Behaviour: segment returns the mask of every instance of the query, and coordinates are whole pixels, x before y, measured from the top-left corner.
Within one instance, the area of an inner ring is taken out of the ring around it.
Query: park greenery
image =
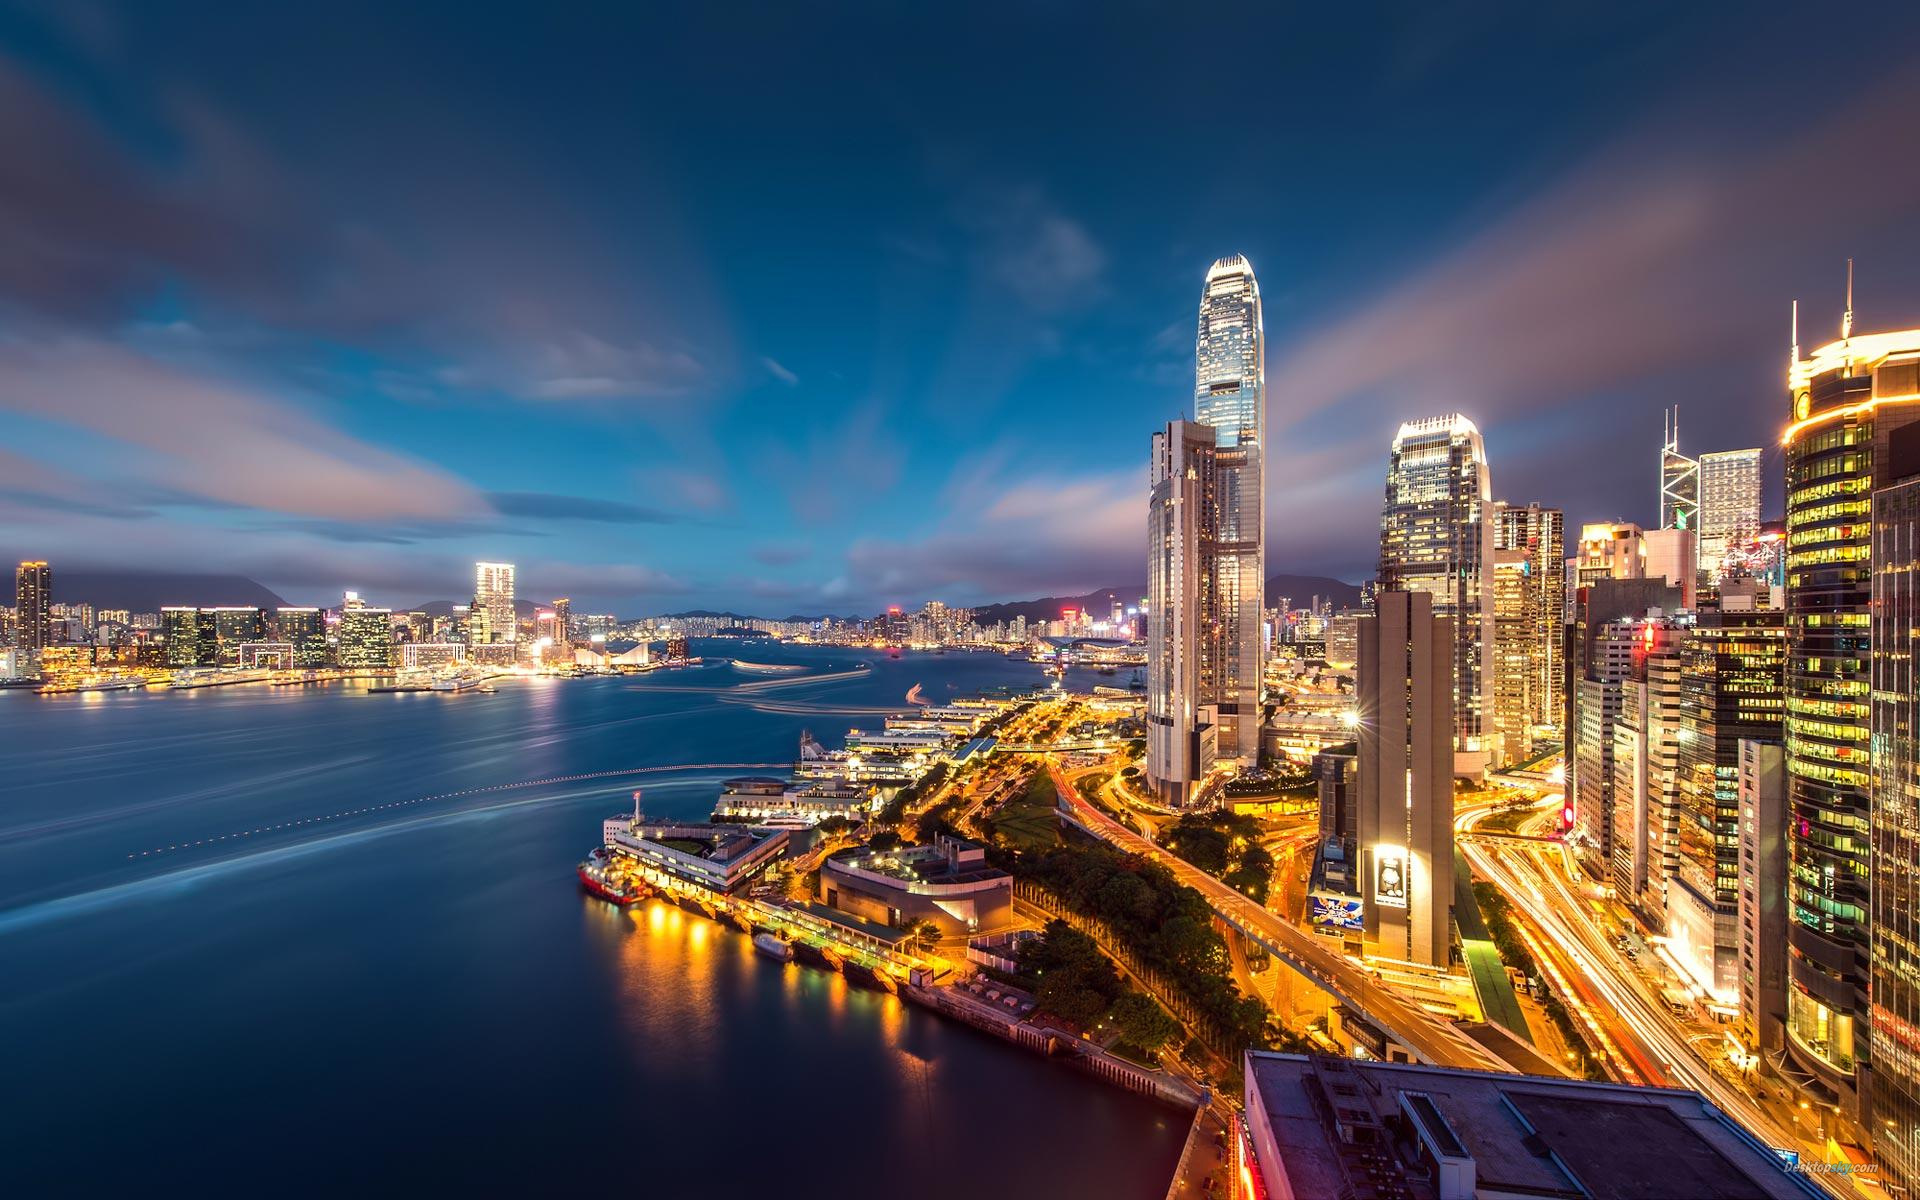
[[[1056,919],[1046,925],[1043,936],[1026,943],[1019,956],[1021,978],[1031,984],[1040,1008],[1082,1029],[1092,1031],[1113,1030],[1123,1045],[1150,1056],[1180,1033],[1180,1024],[1150,997],[1130,987],[1091,938]]]
[[[1233,1050],[1267,1043],[1267,1012],[1260,1000],[1242,995],[1232,981],[1227,945],[1213,926],[1212,910],[1199,892],[1178,883],[1166,867],[1103,845],[1058,845],[1021,852],[1013,862],[1015,873],[1043,887],[1073,911],[1103,923],[1142,966],[1166,980],[1196,1012],[1217,1028]]]
[[[1222,811],[1188,814],[1162,831],[1161,844],[1199,869],[1213,875],[1261,905],[1266,903],[1274,864],[1272,856],[1259,842],[1261,827],[1253,817]]]

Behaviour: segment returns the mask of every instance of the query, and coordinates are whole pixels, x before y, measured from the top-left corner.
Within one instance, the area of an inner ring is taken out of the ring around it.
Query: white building
[[[1719,574],[1728,546],[1752,542],[1761,531],[1762,478],[1761,473],[1761,448],[1706,453],[1699,458],[1700,510],[1698,526],[1700,565],[1712,578]]]
[[[515,567],[510,563],[477,562],[475,566],[476,578],[474,598],[469,615],[469,640],[470,644],[509,643],[517,641],[517,625]]]
[[[1215,680],[1220,647],[1215,571],[1217,548],[1215,431],[1195,422],[1175,421],[1153,437],[1149,499],[1147,778],[1165,802],[1182,804],[1213,765],[1218,745]]]

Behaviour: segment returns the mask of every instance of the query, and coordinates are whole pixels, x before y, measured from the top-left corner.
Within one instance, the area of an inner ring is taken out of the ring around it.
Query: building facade
[[[476,582],[473,602],[469,614],[469,640],[471,644],[511,643],[518,640],[515,570],[514,564],[478,561],[475,565]]]
[[[392,667],[392,615],[390,609],[361,606],[342,610],[338,632],[338,663],[341,668],[366,671],[386,671]]]
[[[1717,579],[1725,566],[1729,548],[1750,545],[1761,533],[1762,477],[1761,473],[1762,453],[1760,448],[1704,453],[1699,460],[1700,513],[1698,526],[1700,567],[1708,579]]]
[[[1920,634],[1920,477],[1876,490],[1873,497],[1870,710],[1871,880],[1871,1106],[1875,1156],[1905,1190],[1920,1182],[1920,683],[1915,674],[1915,643]],[[1920,436],[1920,424],[1898,431],[1890,441],[1890,474],[1920,473]]]
[[[1562,736],[1565,705],[1564,627],[1567,619],[1565,522],[1563,510],[1538,505],[1499,504],[1496,509],[1495,550],[1521,552],[1525,555],[1524,608],[1532,629],[1525,635],[1529,692],[1527,721],[1548,736]]]
[[[1666,889],[1665,908],[1670,951],[1696,983],[1722,1004],[1733,1005],[1739,990],[1740,791],[1739,770],[1742,741],[1777,739],[1785,709],[1782,688],[1785,653],[1785,620],[1781,610],[1756,609],[1743,611],[1704,611],[1696,615],[1681,651],[1681,731],[1677,765],[1678,829],[1677,870]]]
[[[210,668],[218,664],[217,635],[214,614],[210,611],[188,606],[175,606],[162,609],[163,634],[167,666],[179,670]]]
[[[1358,708],[1356,790],[1366,937],[1386,957],[1445,967],[1450,957],[1453,880],[1453,752],[1451,675],[1455,644],[1452,619],[1437,614],[1432,596],[1426,592],[1383,590],[1376,595],[1374,612],[1360,621],[1356,695]]]
[[[1493,668],[1493,507],[1488,466],[1482,438],[1472,421],[1458,414],[1402,424],[1392,444],[1383,511],[1379,587],[1428,594],[1437,614],[1452,623],[1455,640],[1451,671],[1454,753],[1458,773],[1475,775],[1500,764],[1491,724],[1491,679]]]
[[[330,659],[325,614],[318,607],[286,606],[276,609],[273,623],[278,639],[292,646],[292,667],[304,670],[326,667]]]
[[[1700,503],[1700,466],[1698,461],[1681,453],[1679,449],[1678,412],[1677,408],[1664,413],[1663,443],[1660,458],[1660,477],[1661,483],[1659,528],[1692,530],[1697,528]]]
[[[1858,1069],[1867,1062],[1870,897],[1869,702],[1872,492],[1885,478],[1890,436],[1920,417],[1920,330],[1852,336],[1849,315],[1844,337],[1801,358],[1796,347],[1789,374],[1790,421],[1782,437],[1786,468],[1786,596],[1788,627],[1785,736],[1790,838],[1788,1057],[1819,1095],[1859,1115]]]
[[[1216,587],[1218,475],[1214,429],[1194,422],[1174,421],[1153,437],[1148,514],[1148,611],[1147,776],[1150,785],[1169,803],[1182,804],[1212,766],[1218,746],[1217,702],[1222,636]]]
[[[52,645],[51,599],[51,571],[47,561],[33,560],[19,562],[16,575],[16,605],[14,617],[14,647],[30,655]]]
[[[1250,768],[1257,760],[1265,657],[1264,336],[1260,294],[1253,270],[1245,258],[1235,255],[1218,260],[1207,271],[1200,308],[1196,348],[1195,421],[1213,431],[1216,460],[1216,541],[1213,590],[1220,628],[1218,665],[1214,691],[1219,756]]]

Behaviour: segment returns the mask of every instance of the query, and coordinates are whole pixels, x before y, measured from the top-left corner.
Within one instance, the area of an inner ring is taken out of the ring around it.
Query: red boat
[[[577,868],[578,877],[583,887],[590,893],[616,905],[625,906],[646,897],[647,889],[638,880],[615,870],[612,857],[604,846],[593,851]]]

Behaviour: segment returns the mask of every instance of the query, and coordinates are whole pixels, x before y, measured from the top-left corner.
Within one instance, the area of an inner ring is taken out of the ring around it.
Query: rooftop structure
[[[736,890],[785,852],[789,833],[782,829],[748,829],[740,825],[646,820],[634,814],[621,814],[603,822],[603,840],[612,850],[636,860],[643,876],[651,882],[690,884],[720,893]]]
[[[1696,1092],[1394,1063],[1249,1051],[1245,1058],[1245,1125],[1235,1150],[1241,1166],[1241,1192],[1282,1200],[1343,1196],[1359,1200],[1472,1200],[1476,1197],[1535,1198],[1684,1196],[1728,1200],[1814,1197],[1824,1193]]]
[[[820,897],[832,908],[896,927],[918,920],[932,920],[946,934],[968,934],[997,930],[1012,918],[1012,876],[987,864],[983,846],[965,839],[941,835],[931,844],[880,852],[861,845],[829,855],[821,864]]]

